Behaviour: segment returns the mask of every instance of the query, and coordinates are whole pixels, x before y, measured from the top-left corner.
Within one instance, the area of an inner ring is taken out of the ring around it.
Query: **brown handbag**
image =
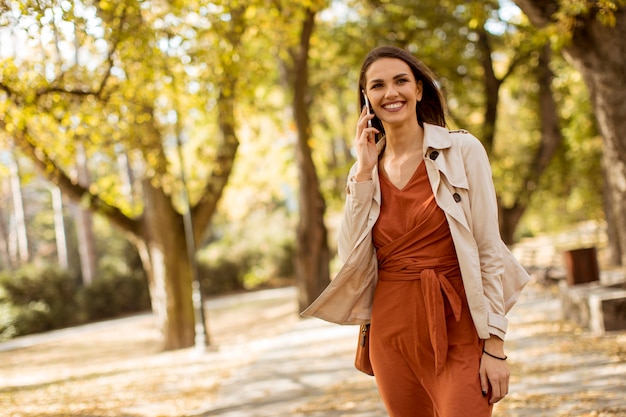
[[[364,324],[360,326],[360,329],[355,360],[355,365],[356,369],[370,376],[374,376],[374,374],[370,360],[369,351],[369,336],[370,324]]]

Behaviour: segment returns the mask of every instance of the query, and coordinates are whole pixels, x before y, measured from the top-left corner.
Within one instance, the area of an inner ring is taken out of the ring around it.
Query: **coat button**
[[[454,199],[457,203],[461,201],[461,197],[460,194],[456,193],[454,193],[453,196]]]
[[[434,151],[432,152],[431,152],[429,157],[430,157],[431,160],[435,160],[438,157],[439,153],[438,151]]]

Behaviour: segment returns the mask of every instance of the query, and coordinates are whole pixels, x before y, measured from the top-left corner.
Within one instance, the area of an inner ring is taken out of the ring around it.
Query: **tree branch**
[[[559,5],[558,0],[513,0],[528,17],[531,22],[538,27],[542,27],[546,26],[553,21],[553,15],[558,11]]]
[[[563,142],[563,137],[561,133],[559,119],[558,110],[551,87],[554,75],[549,66],[551,55],[550,44],[545,44],[540,56],[539,62],[537,79],[539,87],[539,106],[541,118],[541,140],[539,148],[536,151],[527,174],[523,180],[524,186],[517,195],[516,205],[520,204],[524,206],[528,204],[532,192],[537,185],[543,173],[549,165],[558,149]]]
[[[504,75],[501,78],[501,82],[503,82],[512,74],[519,64],[523,62],[528,60],[531,54],[531,50],[525,50],[521,53],[516,52],[516,53],[512,61]]]
[[[13,135],[13,140],[17,147],[28,156],[47,179],[59,187],[71,200],[82,204],[87,203],[89,209],[102,215],[109,219],[112,223],[124,231],[137,236],[139,233],[140,222],[127,216],[118,208],[102,200],[98,195],[91,193],[88,189],[73,181],[69,177],[52,159],[47,152],[34,144],[26,128],[17,135]]]

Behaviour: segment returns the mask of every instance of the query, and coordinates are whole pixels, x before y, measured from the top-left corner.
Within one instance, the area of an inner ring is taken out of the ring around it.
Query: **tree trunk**
[[[124,150],[120,147],[116,148],[117,154],[117,162],[121,180],[122,182],[121,192],[130,203],[131,205],[135,204],[136,191],[134,186],[135,182],[135,177],[128,157]]]
[[[89,286],[94,280],[96,276],[97,264],[97,259],[93,229],[93,217],[91,211],[80,204],[75,204],[74,209],[76,216],[77,235],[79,256],[80,260],[82,283]],[[90,178],[85,151],[81,143],[77,141],[76,146],[77,153],[76,158],[77,175],[79,184],[84,188],[88,188],[90,183]]]
[[[18,257],[17,262],[21,264],[26,264],[29,260],[29,249],[23,200],[22,195],[19,167],[15,153],[14,151],[8,158],[10,179],[11,191],[14,211],[15,227],[17,242],[17,251]]]
[[[603,140],[603,163],[606,183],[607,219],[613,219],[609,227],[616,232],[609,234],[609,244],[614,255],[614,260],[619,260],[619,264],[626,265],[626,138],[623,133],[626,129],[626,77],[624,72],[626,64],[626,7],[618,11],[617,25],[614,29],[603,26],[593,18],[584,31],[580,30],[575,33],[572,45],[565,49],[566,55],[582,74],[590,92],[594,111]]]
[[[141,223],[141,234],[132,238],[138,249],[149,283],[152,308],[162,335],[163,349],[168,350],[188,347],[194,345],[194,313],[191,301],[192,285],[192,275],[187,253],[182,216],[173,209],[170,197],[164,193],[162,189],[145,184],[143,188],[145,208]]]
[[[620,5],[615,12],[615,22],[613,26],[603,24],[598,17],[598,12],[592,8],[587,15],[577,15],[571,41],[563,50],[565,56],[581,73],[589,90],[599,130],[603,138],[603,163],[605,172],[607,211],[606,218],[613,222],[608,225],[615,233],[609,233],[609,244],[615,260],[619,259],[621,265],[626,265],[626,138],[623,133],[626,129],[626,78],[624,74],[626,63],[626,7]],[[555,0],[515,0],[536,26],[543,26],[552,22],[560,3]]]
[[[550,44],[545,44],[541,52],[537,70],[537,79],[539,90],[539,116],[541,120],[541,136],[539,146],[533,155],[533,159],[522,181],[522,186],[516,197],[512,206],[508,207],[500,206],[500,222],[502,239],[508,244],[514,244],[514,233],[518,224],[530,202],[532,194],[536,188],[543,173],[546,170],[563,141],[560,129],[558,110],[551,87],[554,76],[549,67],[551,59],[551,51]]]
[[[514,236],[517,226],[527,207],[528,206],[517,203],[509,207],[504,207],[500,202],[499,207],[499,215],[500,231],[502,239],[508,246],[515,242]]]
[[[616,266],[621,264],[621,254],[622,250],[620,245],[619,236],[619,231],[614,227],[607,227],[607,236],[608,244],[605,252],[607,265]],[[612,200],[613,196],[608,187],[605,186],[603,190],[603,205],[606,223],[608,225],[612,225],[616,224],[615,214],[613,208],[614,204]],[[607,168],[612,165],[611,161],[607,159],[608,153],[604,151],[603,155],[602,168],[602,172],[604,184],[609,184],[609,173]]]
[[[19,124],[21,128],[12,132],[15,142],[49,180],[59,187],[68,199],[84,204],[94,213],[100,214],[125,232],[138,248],[149,282],[153,308],[162,332],[164,349],[174,349],[192,346],[194,342],[194,318],[191,286],[192,274],[186,247],[183,217],[175,211],[173,200],[161,187],[160,175],[169,175],[166,153],[162,147],[168,140],[153,112],[153,103],[141,101],[149,97],[139,95],[129,99],[130,108],[149,115],[148,121],[134,125],[133,129],[141,129],[142,143],[122,141],[130,151],[151,147],[150,158],[141,162],[146,169],[137,192],[143,195],[143,215],[131,217],[118,206],[70,178],[54,152],[44,140],[38,140],[36,131],[31,132],[27,123]],[[232,170],[239,142],[236,133],[235,114],[236,94],[243,67],[239,61],[240,45],[246,26],[246,4],[229,8],[228,19],[219,21],[228,29],[219,35],[233,47],[218,55],[221,62],[212,62],[210,74],[211,84],[219,88],[218,107],[221,142],[216,145],[216,156],[211,164],[199,201],[191,209],[196,244],[201,241],[211,220]],[[128,30],[138,41],[138,47],[142,47],[142,35],[147,34],[152,39],[154,27],[140,27],[142,21],[140,7],[131,1],[114,10],[98,9],[98,14],[112,29],[110,55],[105,66],[109,67],[95,91],[89,88],[94,80],[88,79],[84,86],[71,86],[65,91],[65,84],[61,76],[54,85],[55,92],[63,91],[79,102],[86,98],[100,100],[109,93],[101,94],[109,85],[110,68],[118,57],[116,48],[124,30]],[[18,113],[27,107],[20,93],[0,83],[0,89],[10,96]],[[121,91],[119,85],[111,85],[111,94]],[[44,89],[32,93],[41,96],[51,93]],[[0,128],[5,129],[4,119],[0,117]],[[215,81],[216,73],[221,73],[223,79]],[[142,70],[143,66],[133,64],[133,69]],[[214,47],[211,39],[206,48]],[[49,109],[39,108],[44,115]]]
[[[9,235],[6,228],[4,218],[4,208],[2,204],[0,204],[0,261],[3,269],[12,269],[13,266],[9,251],[8,239]]]
[[[54,215],[55,237],[59,267],[63,269],[67,269],[69,264],[68,257],[67,242],[63,210],[62,192],[58,187],[51,185],[50,190],[51,194],[52,206]]]
[[[493,67],[492,52],[488,37],[486,30],[483,29],[478,31],[479,37],[479,44],[482,50],[482,64],[484,72],[485,104],[485,113],[481,139],[490,155],[493,148],[496,128],[497,116],[497,110],[499,99],[499,91],[502,84],[502,80],[497,78]]]
[[[613,265],[626,265],[626,155],[615,150],[616,146],[620,139],[616,137],[618,132],[622,132],[626,127],[626,123],[622,121],[622,127],[618,128],[616,132],[610,132],[608,128],[600,129],[603,133],[603,169],[605,181],[605,187],[603,191],[605,196],[605,214],[608,226],[608,251],[609,255],[608,262]]]
[[[293,109],[298,134],[296,148],[296,158],[300,183],[299,194],[299,204],[300,216],[297,228],[297,246],[295,258],[295,268],[298,291],[299,306],[301,310],[305,308],[320,294],[330,281],[330,274],[329,267],[330,257],[327,239],[327,230],[324,222],[325,202],[320,190],[320,186],[313,160],[309,141],[311,133],[309,110],[309,102],[308,55],[311,36],[314,28],[316,12],[307,8],[305,18],[302,25],[299,47],[292,55],[294,60],[294,86]]]

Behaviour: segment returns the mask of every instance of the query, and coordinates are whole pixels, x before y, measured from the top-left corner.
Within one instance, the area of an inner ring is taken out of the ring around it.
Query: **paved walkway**
[[[298,321],[292,329],[273,338],[253,343],[250,352],[257,357],[253,362],[237,371],[231,378],[223,383],[217,395],[217,401],[211,407],[197,412],[195,416],[251,417],[290,416],[294,417],[305,416],[314,417],[355,416],[372,417],[385,416],[384,409],[379,403],[374,379],[355,370],[352,364],[352,360],[358,329],[354,326],[339,326],[312,319]]]
[[[295,320],[295,292],[293,287],[223,298],[209,302],[210,322],[237,328],[234,334],[260,332],[256,337],[224,340],[219,351],[205,353],[190,360],[185,352],[155,353],[152,358],[144,355],[121,363],[118,358],[111,369],[123,368],[125,380],[137,377],[130,390],[146,378],[138,372],[148,369],[154,373],[164,363],[162,379],[178,371],[177,383],[147,388],[141,403],[116,409],[103,403],[106,413],[78,411],[70,414],[53,413],[45,415],[152,417],[159,415],[182,417],[303,417],[386,417],[379,400],[374,379],[358,372],[352,367],[358,327],[331,324],[315,319]],[[530,286],[511,313],[507,347],[512,370],[511,393],[495,410],[495,417],[626,416],[626,332],[596,337],[560,319],[560,303],[556,292],[536,284]],[[150,317],[136,317],[24,338],[0,344],[2,355],[22,354],[28,362],[42,362],[44,353],[61,343],[66,351],[72,348],[70,336],[80,332],[80,339],[98,334],[106,341],[113,343],[124,334],[137,338],[146,332],[142,343],[149,345],[155,336],[150,327]],[[181,398],[183,386],[193,380],[206,386],[209,378],[215,379],[215,389],[198,400],[198,393],[175,412],[165,412],[165,396]],[[26,365],[21,372],[13,368],[13,378],[5,374],[4,386],[19,388],[22,384],[15,379],[26,378],[22,385],[30,389],[37,383],[53,388],[56,376],[35,381]],[[242,306],[250,306],[253,320],[239,320],[243,313]],[[81,384],[82,375],[77,373],[66,379]],[[41,416],[25,412],[9,416]],[[92,379],[82,382],[95,390]],[[85,368],[82,373],[95,374],[95,366],[93,370]],[[45,403],[54,404],[55,398],[49,397]],[[271,333],[262,329],[273,325]],[[133,343],[131,339],[123,339],[123,343]]]
[[[511,313],[507,346],[513,373],[510,396],[496,407],[494,415],[515,417],[560,416],[626,416],[626,333],[600,337],[594,337],[561,320],[560,302],[555,293],[538,286],[531,286]],[[357,327],[332,325],[319,320],[311,319],[297,322],[291,329],[273,338],[257,342],[253,349],[257,355],[255,360],[224,381],[213,405],[197,412],[193,416],[252,417],[289,416],[328,417],[350,416],[371,417],[387,416],[378,399],[374,379],[355,371],[352,365],[357,332]]]
[[[595,336],[571,323],[562,320],[561,302],[557,294],[531,286],[511,312],[507,345],[513,373],[510,396],[495,410],[501,410],[503,416],[527,417],[534,416],[626,416],[626,331],[603,336]]]

